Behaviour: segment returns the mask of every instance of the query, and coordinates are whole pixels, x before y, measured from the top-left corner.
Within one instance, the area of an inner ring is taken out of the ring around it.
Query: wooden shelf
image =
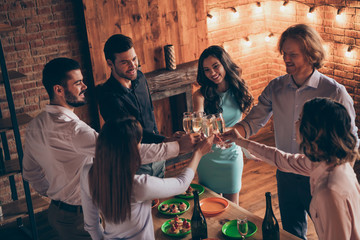
[[[17,174],[21,172],[18,158],[13,160],[5,160],[5,170],[4,172],[0,174],[0,178],[2,177],[6,177]]]
[[[2,131],[11,130],[12,128],[12,123],[10,118],[2,118],[4,119],[0,119],[0,132]],[[17,117],[18,124],[19,126],[22,125],[29,123],[33,118],[30,115],[23,113],[22,114],[18,114]]]
[[[2,205],[3,217],[0,218],[0,226],[14,221],[18,218],[27,216],[28,212],[25,198],[21,198],[21,199]],[[34,194],[31,196],[34,210],[34,213],[37,213],[43,211],[47,209],[50,203],[49,199],[38,194]]]
[[[2,23],[0,23],[0,33],[11,32],[11,31],[15,31],[18,29],[15,27],[13,27],[9,25]]]
[[[12,70],[10,71],[8,71],[8,75],[10,80],[20,79],[25,77],[27,76],[19,72]],[[0,82],[1,84],[5,81],[3,81],[3,76],[1,72],[0,73]]]

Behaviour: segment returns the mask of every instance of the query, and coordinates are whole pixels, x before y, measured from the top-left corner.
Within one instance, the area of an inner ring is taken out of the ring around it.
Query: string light
[[[337,21],[341,21],[343,18],[344,13],[343,15],[343,13],[345,9],[345,7],[340,7],[339,9],[338,7],[336,18]]]
[[[307,17],[309,18],[313,18],[315,14],[316,8],[320,6],[329,6],[337,9],[336,20],[339,21],[343,19],[344,19],[344,13],[346,9],[347,8],[352,8],[346,5],[346,0],[345,1],[343,6],[327,4],[308,4],[298,0],[291,0],[291,1],[303,4],[309,7],[309,12],[308,10]],[[354,53],[353,49],[357,47],[352,45],[353,46],[348,46],[348,47],[345,52],[345,56],[348,57],[352,57],[353,53]],[[287,7],[290,2],[290,0],[281,0],[282,4],[281,4],[280,9],[283,13],[285,11]],[[249,36],[245,36],[247,37],[243,37],[243,42],[245,46],[249,47],[252,45],[252,41],[250,40]],[[207,14],[208,22],[215,22],[217,17],[215,15],[208,12]],[[256,2],[255,12],[258,13],[262,12],[262,6],[260,1]],[[233,16],[239,16],[239,12],[236,7],[227,7],[227,9],[229,9],[233,12]],[[275,35],[271,32],[263,39],[267,42],[270,42],[272,37]],[[324,46],[325,48],[329,48],[329,46],[325,45]]]
[[[309,8],[309,12],[307,14],[308,18],[313,18],[314,13],[315,9],[315,6],[313,6]]]
[[[257,1],[259,2],[256,2],[256,7],[257,5],[256,12],[257,13],[261,13],[262,11],[262,9],[261,2]]]
[[[235,7],[231,7],[230,9],[231,9],[233,13],[233,17],[237,18],[237,16],[238,18],[240,14],[239,13]]]
[[[272,33],[271,33],[265,37],[265,41],[268,42],[270,42],[271,38],[275,35]]]
[[[288,6],[289,0],[285,0],[281,7],[280,6],[280,11],[283,12],[285,11],[286,7],[287,4]]]
[[[350,57],[349,58],[352,56],[352,52],[355,47],[354,46],[350,46],[346,49],[348,50],[345,52],[346,57]]]
[[[251,42],[249,37],[247,36],[245,37],[244,38],[244,44],[248,47],[250,47],[252,44],[252,42]]]

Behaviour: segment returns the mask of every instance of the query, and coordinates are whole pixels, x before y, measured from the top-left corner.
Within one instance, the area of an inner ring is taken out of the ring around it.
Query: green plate
[[[190,184],[190,185],[193,189],[198,191],[199,195],[201,195],[205,190],[203,186],[198,184]],[[181,194],[180,195],[176,195],[176,197],[182,198],[185,199],[190,199],[194,197],[193,195],[189,196],[190,195]]]
[[[169,219],[171,220],[166,221],[161,227],[162,232],[166,235],[172,237],[184,237],[190,233],[191,231],[190,229],[189,231],[182,233],[176,234],[168,233],[168,230],[171,226],[170,222],[174,219]],[[190,224],[192,222],[188,219],[186,219]],[[185,219],[185,218],[179,218],[184,221]]]
[[[175,199],[170,199],[163,202],[159,204],[158,209],[159,212],[166,215],[178,215],[182,214],[187,211],[190,207],[190,203],[185,200],[179,199],[177,199],[173,198]],[[187,206],[185,210],[183,211],[181,211],[177,213],[171,213],[162,211],[161,208],[162,205],[166,204],[170,205],[171,204],[178,204],[182,202],[184,202]]]
[[[224,235],[233,239],[242,239],[242,238],[237,229],[237,220],[231,220],[224,224],[222,228],[222,232]],[[249,237],[253,235],[257,230],[257,226],[253,223],[249,221],[248,222],[248,233],[245,237]]]

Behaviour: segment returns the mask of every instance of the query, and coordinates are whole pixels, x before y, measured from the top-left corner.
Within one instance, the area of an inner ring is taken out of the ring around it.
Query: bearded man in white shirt
[[[46,64],[43,73],[43,84],[47,91],[50,99],[50,104],[45,106],[45,110],[29,123],[26,131],[23,164],[23,178],[39,193],[50,198],[51,202],[48,211],[48,219],[50,224],[57,232],[61,239],[91,239],[89,235],[84,229],[84,225],[80,193],[80,176],[81,168],[87,163],[91,162],[95,154],[95,146],[98,133],[78,118],[74,111],[76,107],[86,104],[85,94],[87,87],[83,81],[83,77],[78,62],[67,58],[56,58]],[[194,145],[199,139],[193,135],[183,135],[178,141],[158,144],[142,144],[140,151],[143,164],[164,160],[175,157],[180,153],[191,151]]]

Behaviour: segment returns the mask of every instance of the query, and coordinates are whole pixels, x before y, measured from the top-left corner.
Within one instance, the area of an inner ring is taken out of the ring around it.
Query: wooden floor
[[[246,209],[263,218],[265,213],[265,192],[270,191],[273,197],[273,209],[277,219],[281,225],[281,220],[278,205],[278,199],[275,174],[275,168],[267,164],[261,162],[257,162],[249,160],[245,160],[244,170],[242,180],[242,188],[240,194],[240,205]],[[40,239],[48,240],[51,239],[55,239],[54,234],[47,221],[46,211],[36,214],[37,223]],[[24,240],[29,239],[18,229],[15,223],[0,227],[0,240]],[[270,132],[263,132],[254,137],[258,141],[270,145],[274,145],[273,134]],[[311,240],[316,240],[318,239],[311,220],[309,220],[308,239]],[[173,175],[176,171],[169,171],[167,175]],[[28,222],[25,220],[25,226],[29,226]]]

